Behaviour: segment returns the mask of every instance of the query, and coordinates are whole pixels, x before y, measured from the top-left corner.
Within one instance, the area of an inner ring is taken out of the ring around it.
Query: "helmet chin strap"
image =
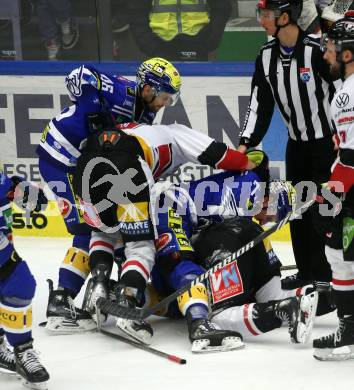
[[[281,28],[284,28],[291,24],[290,19],[289,20],[285,25],[278,25],[278,21],[279,17],[278,16],[275,20],[276,30],[274,34],[272,36],[275,38],[277,38],[279,32]]]

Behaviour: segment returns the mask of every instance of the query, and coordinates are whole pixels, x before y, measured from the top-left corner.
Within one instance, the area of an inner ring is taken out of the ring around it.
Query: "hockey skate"
[[[69,334],[95,330],[97,326],[95,322],[87,311],[75,307],[73,300],[66,290],[53,290],[53,282],[48,279],[50,293],[49,294],[49,298],[46,315],[47,319],[46,329],[53,334]]]
[[[318,292],[315,291],[309,294],[297,297],[292,297],[276,302],[275,307],[275,313],[278,318],[288,323],[291,341],[295,343],[305,343],[309,340],[312,330],[318,302]]]
[[[188,323],[189,337],[192,344],[191,352],[196,353],[223,352],[230,351],[242,348],[246,345],[242,342],[242,337],[238,332],[226,330],[222,330],[214,323],[207,319],[199,319],[191,320],[187,318]]]
[[[151,325],[144,321],[132,320],[118,317],[116,320],[116,326],[125,333],[134,339],[148,345],[150,344],[153,335],[153,331]],[[138,301],[137,297],[139,293],[137,289],[118,285],[116,290],[117,304],[124,307],[135,308],[138,306]]]
[[[281,280],[281,288],[285,290],[292,290],[312,283],[310,282],[312,281],[306,280],[308,278],[303,278],[299,272],[296,273],[288,276],[282,279]]]
[[[23,344],[19,345],[14,348],[14,352],[16,363],[16,370],[23,380],[23,385],[31,389],[42,390],[47,389],[47,382],[49,379],[49,374],[40,362],[38,358],[38,353],[33,349],[32,340]]]
[[[339,325],[336,331],[330,335],[324,336],[318,339],[313,340],[313,347],[315,348],[313,356],[317,359],[323,361],[339,361],[343,360],[354,359],[354,316],[351,316],[347,318],[339,318]]]
[[[97,323],[96,301],[100,298],[108,298],[110,291],[110,279],[111,267],[107,267],[103,262],[102,264],[98,264],[92,272],[92,278],[88,282],[83,301],[82,309],[90,314],[94,321]]]
[[[14,353],[9,349],[5,340],[4,336],[0,336],[0,374],[15,375],[16,375],[16,365]]]

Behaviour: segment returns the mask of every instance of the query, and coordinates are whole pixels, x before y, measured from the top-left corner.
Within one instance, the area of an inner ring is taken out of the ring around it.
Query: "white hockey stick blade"
[[[241,349],[245,347],[245,345],[239,337],[229,336],[231,337],[225,337],[222,341],[222,345],[210,346],[210,339],[202,339],[193,341],[191,351],[198,354],[203,353],[222,352],[226,352]]]
[[[309,341],[312,331],[318,303],[318,299],[319,295],[317,291],[315,291],[307,295],[302,296],[300,302],[300,308],[298,318],[299,322],[297,328],[297,341],[300,343],[306,343]]]

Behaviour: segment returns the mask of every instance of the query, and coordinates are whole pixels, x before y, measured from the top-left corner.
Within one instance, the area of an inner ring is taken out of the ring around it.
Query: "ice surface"
[[[16,237],[16,244],[22,257],[27,260],[37,280],[37,288],[34,304],[34,330],[35,346],[41,353],[41,359],[51,375],[49,390],[164,390],[268,390],[333,389],[348,385],[350,390],[354,384],[354,361],[340,362],[319,362],[313,358],[311,345],[291,345],[286,326],[265,335],[245,340],[246,348],[237,351],[204,355],[192,355],[184,321],[173,321],[166,319],[152,318],[152,323],[155,333],[152,346],[167,352],[187,359],[187,365],[181,366],[98,333],[61,336],[50,336],[38,324],[44,320],[48,294],[46,278],[53,278],[56,286],[59,265],[70,243],[69,239],[35,238]],[[316,319],[313,336],[317,337],[331,331],[336,325],[336,316],[332,314]],[[288,243],[273,243],[278,255],[284,264],[295,263]],[[14,377],[0,376],[0,390],[22,389],[22,384]],[[79,305],[82,295],[76,299]]]

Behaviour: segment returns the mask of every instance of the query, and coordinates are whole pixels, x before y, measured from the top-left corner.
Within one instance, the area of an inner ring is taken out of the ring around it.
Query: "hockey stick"
[[[105,335],[112,337],[127,344],[134,346],[138,348],[156,355],[176,363],[179,364],[186,364],[187,361],[174,355],[169,354],[151,347],[147,345],[119,335],[118,334],[109,332],[101,328],[100,327],[100,332]]]
[[[254,247],[276,231],[279,230],[290,221],[294,220],[305,212],[311,206],[316,202],[313,198],[296,210],[288,213],[286,217],[262,233],[254,239],[245,245],[222,261],[211,268],[188,284],[168,296],[155,305],[149,308],[129,308],[120,306],[108,299],[103,298],[99,298],[96,303],[101,312],[113,315],[117,317],[126,318],[134,320],[142,320],[146,318],[165,307],[185,292],[192,288],[194,286],[204,281],[217,270],[234,261],[243,254]]]
[[[169,354],[146,345],[119,335],[117,334],[106,331],[100,327],[99,328],[99,332],[108,336],[112,337],[125,343],[131,345],[148,352],[152,353],[156,355],[167,359],[178,364],[182,365],[187,363],[186,359],[180,358],[174,355]],[[39,324],[40,328],[45,326],[47,322],[45,321]],[[11,374],[15,375],[17,373],[2,373],[0,369],[0,375],[3,374],[11,375]]]

